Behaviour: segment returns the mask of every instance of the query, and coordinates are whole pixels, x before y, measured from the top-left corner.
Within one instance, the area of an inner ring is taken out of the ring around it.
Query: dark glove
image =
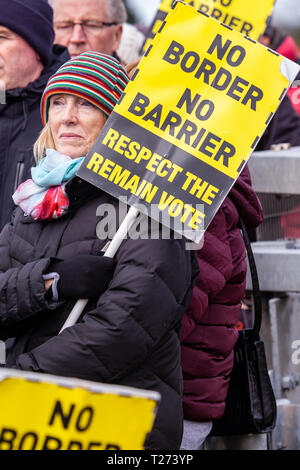
[[[59,298],[88,299],[98,299],[107,288],[113,276],[115,265],[115,260],[107,257],[90,255],[79,255],[71,259],[52,262],[47,272],[57,272],[60,276],[57,287]]]

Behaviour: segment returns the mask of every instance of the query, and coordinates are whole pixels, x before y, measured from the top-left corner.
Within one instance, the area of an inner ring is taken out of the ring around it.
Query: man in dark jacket
[[[287,95],[285,96],[275,115],[259,142],[255,150],[258,151],[269,150],[272,145],[287,143],[294,147],[300,145],[300,119],[297,113],[294,109]]]
[[[285,96],[274,116],[259,142],[255,150],[258,151],[269,150],[273,144],[274,145],[288,143],[292,146],[300,146],[300,119],[291,102],[288,96]],[[271,25],[270,20],[268,25],[260,40],[261,43],[292,60],[292,54],[287,54],[285,49],[282,47],[286,37],[279,31]]]
[[[42,128],[39,108],[41,96],[48,80],[55,72],[69,57],[67,50],[59,46],[53,46],[54,37],[53,24],[53,11],[46,0],[0,0],[0,78],[1,88],[5,88],[5,99],[0,99],[0,230],[9,221],[14,206],[11,196],[20,183],[28,178],[30,169],[33,165],[33,158],[32,147]]]

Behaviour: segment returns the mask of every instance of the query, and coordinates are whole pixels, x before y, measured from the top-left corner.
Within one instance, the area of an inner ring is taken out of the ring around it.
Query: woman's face
[[[86,100],[74,95],[62,94],[57,94],[50,97],[49,118],[49,123],[56,150],[72,158],[78,158],[86,155],[94,143],[106,120],[106,118],[102,111]]]

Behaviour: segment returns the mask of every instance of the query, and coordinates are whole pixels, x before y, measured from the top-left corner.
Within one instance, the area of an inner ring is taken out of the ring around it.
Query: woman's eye
[[[82,104],[80,105],[89,107],[93,106],[91,103],[85,100],[80,103]]]
[[[60,100],[57,99],[52,101],[52,105],[58,106],[64,103]]]

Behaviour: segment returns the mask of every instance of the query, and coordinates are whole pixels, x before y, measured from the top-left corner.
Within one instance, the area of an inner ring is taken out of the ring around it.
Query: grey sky
[[[150,25],[151,22],[160,3],[160,0],[127,0],[127,3],[130,8],[136,12],[137,17],[140,22],[146,25]]]

